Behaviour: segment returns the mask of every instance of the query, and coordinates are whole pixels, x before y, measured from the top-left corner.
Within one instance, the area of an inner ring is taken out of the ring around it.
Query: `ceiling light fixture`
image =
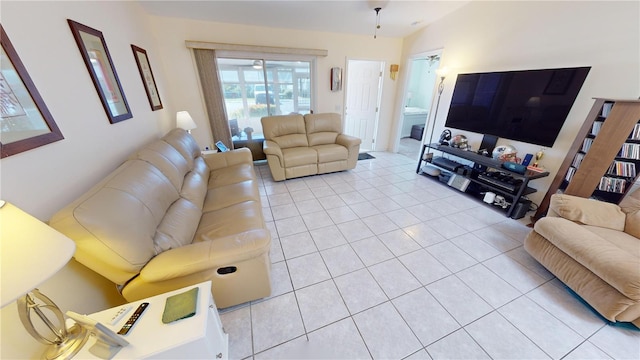
[[[377,37],[377,30],[380,29],[380,17],[379,13],[382,8],[381,7],[377,7],[374,9],[376,13],[376,26],[374,32],[374,39],[378,38]]]

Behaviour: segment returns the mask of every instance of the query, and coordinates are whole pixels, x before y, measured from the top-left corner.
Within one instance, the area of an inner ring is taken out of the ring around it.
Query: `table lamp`
[[[42,356],[47,359],[70,358],[81,349],[88,337],[85,329],[75,325],[69,329],[66,328],[64,317],[60,309],[47,297],[35,288],[56,273],[70,260],[75,251],[75,245],[72,240],[30,215],[11,204],[0,200],[0,259],[1,279],[0,306],[3,307],[17,300],[19,316],[27,332],[40,342],[49,345]]]
[[[196,123],[194,121],[188,112],[189,111],[178,111],[176,117],[176,123],[178,128],[181,128],[185,130],[190,134],[191,130],[197,127]]]

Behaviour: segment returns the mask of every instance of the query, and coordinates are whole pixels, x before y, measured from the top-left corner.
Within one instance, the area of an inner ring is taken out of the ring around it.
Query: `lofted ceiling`
[[[287,1],[211,0],[138,0],[142,7],[149,14],[168,17],[174,17],[208,21],[251,25],[268,27],[367,35],[373,36],[376,24],[376,7],[380,7],[380,27],[377,31],[377,35],[383,37],[404,37],[458,9],[471,1],[448,0],[444,1],[424,0],[388,0],[384,1],[362,0],[291,0]]]

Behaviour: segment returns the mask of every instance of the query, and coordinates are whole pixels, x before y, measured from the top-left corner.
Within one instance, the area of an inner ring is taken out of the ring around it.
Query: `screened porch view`
[[[253,59],[217,58],[218,66],[225,104],[233,142],[251,139],[263,139],[263,133],[260,119],[265,116],[282,115],[293,113],[305,114],[310,112],[311,84],[310,70],[311,66],[311,61],[288,61]]]

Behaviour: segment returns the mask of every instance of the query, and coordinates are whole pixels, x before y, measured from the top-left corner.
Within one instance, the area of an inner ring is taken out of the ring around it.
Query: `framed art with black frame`
[[[62,134],[34,84],[2,26],[0,24],[0,41],[1,45],[0,62],[0,149],[1,159],[10,156],[64,139]]]
[[[98,93],[111,124],[116,123],[131,118],[132,114],[129,107],[103,36],[102,32],[69,19],[68,22],[83,59]]]
[[[143,49],[135,45],[131,44],[134,55],[145,89],[152,111],[162,109],[163,107],[157,88],[154,76],[150,64],[146,50]]]

